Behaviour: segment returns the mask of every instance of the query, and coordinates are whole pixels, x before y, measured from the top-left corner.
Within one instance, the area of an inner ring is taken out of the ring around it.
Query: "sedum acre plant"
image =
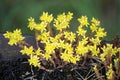
[[[28,63],[29,61],[29,64],[44,70],[49,71],[52,69],[53,69],[58,66],[64,67],[66,65],[70,63],[74,65],[78,65],[82,57],[84,57],[83,65],[85,64],[88,53],[89,54],[93,57],[99,57],[100,59],[105,65],[108,72],[105,74],[109,77],[107,78],[111,80],[113,79],[112,76],[115,72],[113,72],[111,64],[111,58],[112,56],[116,56],[117,59],[113,60],[115,61],[115,67],[117,68],[119,67],[118,64],[119,61],[116,55],[119,54],[120,54],[120,48],[116,47],[112,47],[114,46],[112,44],[108,44],[102,47],[98,47],[101,45],[101,41],[106,35],[106,31],[105,33],[104,28],[101,27],[100,23],[101,22],[93,17],[89,23],[89,21],[87,16],[83,16],[78,18],[78,22],[80,23],[76,32],[71,32],[69,29],[70,25],[70,21],[71,21],[73,17],[73,13],[69,12],[67,13],[63,13],[56,16],[58,17],[53,17],[53,15],[52,14],[48,14],[48,12],[43,12],[43,13],[39,18],[40,22],[39,23],[35,22],[34,18],[30,17],[28,20],[28,28],[33,31],[35,32],[36,47],[33,47],[33,46],[29,44],[24,40],[25,38],[22,34],[21,30],[19,29],[17,29],[12,32],[7,31],[4,35],[4,37],[9,39],[9,41],[8,43],[10,46],[17,45],[22,48],[21,49],[20,52],[21,54],[29,56]],[[51,25],[54,26],[57,32],[54,35],[52,28],[50,27]],[[53,67],[51,68],[46,68],[45,65],[47,65],[46,61],[47,62]],[[98,73],[97,68],[95,65],[94,71]],[[90,30],[89,32],[86,30]],[[53,24],[53,25],[51,24],[52,22]]]

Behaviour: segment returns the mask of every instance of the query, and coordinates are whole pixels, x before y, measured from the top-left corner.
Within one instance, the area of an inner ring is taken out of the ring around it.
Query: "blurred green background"
[[[0,33],[3,33],[8,30],[11,31],[17,28],[21,28],[24,34],[29,34],[33,33],[28,29],[27,30],[28,20],[29,17],[34,17],[38,22],[39,16],[43,13],[41,12],[46,11],[53,14],[56,18],[56,15],[64,12],[68,12],[69,11],[74,13],[74,19],[72,20],[71,29],[71,30],[75,31],[77,29],[78,23],[76,19],[82,15],[85,15],[89,17],[90,20],[93,16],[101,21],[101,26],[104,27],[107,32],[107,34],[108,36],[104,39],[111,40],[117,35],[120,35],[120,0],[0,0]]]

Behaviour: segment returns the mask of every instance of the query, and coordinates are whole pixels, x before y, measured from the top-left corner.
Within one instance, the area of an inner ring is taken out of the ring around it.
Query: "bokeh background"
[[[64,12],[68,12],[69,11],[74,13],[74,18],[72,21],[71,26],[71,30],[75,31],[76,30],[78,25],[77,18],[81,16],[81,15],[85,15],[89,17],[90,20],[93,16],[101,21],[101,26],[105,28],[105,31],[107,31],[107,35],[109,35],[104,39],[108,40],[112,40],[116,35],[120,35],[120,0],[0,0],[0,33],[4,33],[4,32],[9,30],[10,31],[14,30],[14,29],[18,28],[22,29],[23,33],[26,34],[30,34],[31,36],[32,32],[28,29],[27,28],[28,22],[28,18],[30,17],[34,17],[36,20],[37,21],[39,20],[39,16],[41,15],[43,11],[46,11],[53,14],[56,18],[56,15]]]

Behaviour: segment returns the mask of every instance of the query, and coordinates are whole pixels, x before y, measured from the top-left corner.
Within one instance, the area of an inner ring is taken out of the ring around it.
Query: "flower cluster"
[[[31,17],[28,19],[29,23],[28,28],[30,28],[32,30],[45,31],[47,26],[53,19],[52,13],[50,16],[48,13],[49,12],[43,12],[43,13],[42,17],[41,15],[39,19],[41,22],[40,23],[36,23],[34,19],[34,18]]]
[[[66,14],[64,13],[57,16],[57,19],[54,19],[54,25],[58,31],[59,30],[62,31],[64,29],[69,28],[69,24],[71,19],[73,18],[72,15],[73,17],[73,13],[68,12],[68,14]]]
[[[26,45],[22,43],[22,42],[24,39],[24,37],[23,37],[20,29],[17,29],[12,32],[8,32],[8,31],[4,34],[5,38],[8,38],[9,40],[8,44],[12,45],[11,46],[15,44],[16,45],[21,42],[23,46],[21,47],[22,49],[20,52],[24,55],[30,56],[29,57],[28,62],[32,65],[36,67],[43,68],[44,62],[46,61],[53,65],[55,68],[57,63],[59,67],[60,66],[71,63],[73,64],[77,64],[81,59],[82,56],[83,58],[86,54],[90,53],[92,57],[100,57],[100,58],[104,63],[107,59],[107,57],[117,56],[115,55],[118,53],[120,53],[120,48],[115,47],[114,48],[112,44],[108,44],[102,47],[103,48],[99,47],[102,39],[103,38],[106,36],[106,31],[105,33],[104,28],[100,27],[100,21],[94,18],[91,19],[89,23],[89,21],[87,16],[83,16],[77,19],[80,24],[78,27],[78,29],[76,32],[72,32],[68,31],[70,22],[71,21],[73,17],[73,13],[69,12],[67,14],[65,13],[60,14],[55,18],[53,18],[52,14],[48,14],[48,12],[43,12],[39,19],[41,21],[38,23],[35,22],[34,18],[30,17],[28,20],[28,28],[33,31],[35,31],[36,43],[37,48],[35,48],[31,45]],[[52,34],[52,33],[50,25],[53,21],[53,25],[56,29],[58,31],[57,34]],[[111,71],[108,70],[107,75],[112,75]],[[42,44],[42,46],[37,44],[40,43]],[[115,60],[117,66],[117,61],[119,60]],[[86,30],[90,30],[89,32]],[[96,66],[95,69],[96,70],[97,70]],[[111,69],[111,64],[110,67]]]
[[[20,29],[17,29],[12,32],[7,31],[4,35],[4,37],[9,39],[9,40],[8,44],[12,46],[15,45],[19,44],[23,39],[24,41],[24,37],[23,37]]]

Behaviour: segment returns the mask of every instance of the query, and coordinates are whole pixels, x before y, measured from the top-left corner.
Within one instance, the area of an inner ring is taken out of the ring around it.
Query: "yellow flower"
[[[28,49],[25,45],[24,48],[24,49],[20,51],[22,54],[25,54],[29,56],[34,54],[33,49],[34,51],[33,46],[30,46]]]
[[[69,12],[70,13],[66,14],[64,13],[57,16],[57,19],[54,20],[54,25],[58,31],[59,29],[61,32],[64,28],[65,29],[69,27],[69,22],[71,21],[72,17],[73,14]]]
[[[43,54],[40,49],[39,47],[35,52],[35,55],[39,56],[43,56]]]
[[[96,64],[93,68],[94,71],[97,71],[97,66]]]
[[[99,45],[101,41],[97,36],[96,38],[93,38],[89,40],[95,45]]]
[[[95,46],[89,46],[90,51],[92,52],[92,56],[98,56],[98,55],[100,52],[99,48],[97,48],[97,45],[93,45]]]
[[[30,28],[30,30],[33,30],[36,26],[36,22],[35,24],[34,18],[31,17],[27,20],[29,21],[28,28]]]
[[[117,47],[117,52],[119,52],[120,54],[120,46],[118,49]]]
[[[80,43],[83,45],[86,45],[88,42],[88,37],[86,37],[82,39]]]
[[[41,32],[46,31],[47,23],[46,22],[42,22],[39,24],[35,24],[37,25],[33,28],[36,30],[41,31]]]
[[[54,48],[55,50],[55,46],[54,43],[51,43],[47,42],[45,46],[45,49],[46,53],[53,54],[51,53],[55,53]]]
[[[76,62],[80,60],[80,56],[78,55],[74,55],[71,53],[66,52],[68,51],[63,51],[65,52],[61,53],[61,59],[63,59],[63,61],[70,63],[76,64]]]
[[[58,46],[62,48],[66,47],[65,46],[64,40],[59,40]]]
[[[5,38],[8,38],[9,40],[8,44],[11,46],[13,45],[17,45],[19,43],[25,38],[23,37],[20,29],[17,29],[12,32],[8,32],[8,31],[4,34],[3,34]]]
[[[46,43],[49,39],[50,37],[49,32],[42,32],[41,34],[37,35],[37,39],[36,37],[37,41],[41,41],[42,43]]]
[[[53,19],[53,17],[51,13],[49,16],[48,12],[42,12],[44,13],[40,16],[40,20],[45,22],[50,23]]]
[[[117,52],[117,48],[115,46],[113,49],[113,44],[108,44],[102,48],[103,52],[107,53],[108,55],[113,56],[114,55],[115,56]]]
[[[105,61],[105,58],[107,55],[114,56],[112,55],[116,56],[117,50],[116,46],[115,48],[113,48],[113,44],[105,44],[107,45],[102,48],[103,52],[100,56],[101,60],[104,61]]]
[[[64,46],[65,51],[68,53],[73,53],[73,49],[72,44],[66,43]]]
[[[112,55],[116,56],[117,51],[118,53],[117,47],[113,47],[115,48],[112,48]]]
[[[89,25],[88,20],[89,19],[85,16],[80,17],[82,18],[78,18],[78,22],[79,21],[81,26],[88,26]]]
[[[106,32],[104,32],[104,28],[99,27],[97,31],[96,30],[96,35],[95,36],[99,38],[101,37],[102,38],[106,36]]]
[[[80,56],[78,55],[71,57],[70,62],[74,64],[76,64],[76,62],[80,60]]]
[[[100,26],[100,21],[94,18],[92,18],[91,22],[94,23],[95,26]]]
[[[10,38],[12,34],[12,32],[7,31],[5,32],[7,33],[3,34],[5,38]]]
[[[49,60],[51,58],[51,54],[47,53],[46,53],[42,56],[47,60]]]
[[[66,14],[67,21],[71,20],[73,17],[73,13],[69,12],[68,12],[67,16]]]
[[[17,45],[17,43],[15,39],[10,39],[8,43],[10,46]]]
[[[71,32],[69,32],[65,31],[64,33],[64,37],[71,42],[75,41],[76,35],[75,33]]]
[[[82,27],[78,27],[78,32],[77,30],[78,35],[80,35],[84,37],[85,37],[86,32],[87,31],[82,28]]]
[[[105,57],[107,53],[103,53],[101,54],[100,55],[100,59],[104,62],[106,60]]]
[[[93,32],[97,31],[98,28],[93,22],[90,26],[90,30]]]
[[[63,61],[71,63],[70,62],[70,60],[73,55],[71,54],[66,53],[66,51],[63,52],[65,53],[61,53],[62,55],[61,54],[61,59],[63,59]]]
[[[76,35],[76,34],[71,32],[69,38],[68,36],[68,41],[69,39],[71,43],[72,42],[75,41]]]
[[[86,54],[88,51],[88,47],[83,45],[85,44],[80,42],[79,42],[78,46],[76,48],[76,53],[82,55],[83,57],[85,53]]]
[[[57,34],[54,39],[57,41],[59,41],[63,35],[64,34]]]
[[[117,58],[118,59],[114,59],[114,64],[116,68],[119,66],[119,59]]]
[[[112,79],[114,72],[112,69],[112,65],[111,63],[109,67],[108,65],[108,70],[106,74],[108,79],[111,80],[112,80]]]
[[[32,64],[35,68],[36,67],[40,66],[39,58],[36,56],[31,56],[29,60],[28,60],[31,66]]]

